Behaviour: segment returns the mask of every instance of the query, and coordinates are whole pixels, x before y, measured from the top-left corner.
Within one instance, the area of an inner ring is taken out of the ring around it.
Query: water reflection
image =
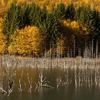
[[[100,69],[98,68],[92,69],[86,68],[88,69],[71,68],[61,69],[56,68],[54,69],[51,68],[47,69],[44,68],[44,69],[28,67],[20,67],[16,68],[11,67],[7,68],[3,67],[0,67],[0,82],[4,82],[2,83],[0,83],[1,84],[0,87],[1,88],[7,92],[7,95],[6,93],[2,94],[0,91],[0,100],[39,100],[100,100],[100,94],[99,96],[100,90]],[[12,91],[13,92],[9,93],[9,84],[8,82],[13,82],[13,84],[10,88]]]

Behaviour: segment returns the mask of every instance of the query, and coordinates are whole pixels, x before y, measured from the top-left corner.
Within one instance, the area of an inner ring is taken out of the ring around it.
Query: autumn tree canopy
[[[24,56],[31,54],[35,56],[42,56],[43,54],[44,48],[45,50],[44,42],[44,38],[41,33],[39,29],[40,28],[35,27],[37,26],[30,27],[32,26],[27,26],[23,29],[19,30],[15,31],[15,32],[11,37],[12,41],[9,46],[8,49],[9,53],[12,54],[16,53]]]
[[[100,15],[98,11],[90,6],[87,2],[86,5],[81,5],[77,7],[72,3],[65,5],[65,3],[60,2],[59,4],[51,5],[51,12],[50,9],[48,11],[49,3],[50,1],[41,0],[42,4],[46,4],[42,6],[40,6],[33,2],[29,3],[25,2],[27,0],[17,0],[19,1],[13,0],[11,0],[8,2],[10,5],[3,20],[3,22],[1,32],[7,40],[7,44],[8,50],[10,54],[17,53],[15,54],[25,55],[32,54],[36,56],[42,56],[44,52],[44,47],[46,51],[47,52],[52,50],[50,45],[53,43],[53,47],[56,48],[55,52],[57,53],[55,54],[65,55],[74,48],[74,55],[77,54],[79,48],[84,51],[85,47],[83,46],[88,40],[88,38],[91,43],[92,39],[95,40],[93,45],[95,45],[100,36]],[[6,0],[2,0],[2,5],[3,3]],[[89,1],[90,0],[84,0],[86,1],[84,2]],[[93,48],[94,52],[95,54],[95,48],[94,50]]]

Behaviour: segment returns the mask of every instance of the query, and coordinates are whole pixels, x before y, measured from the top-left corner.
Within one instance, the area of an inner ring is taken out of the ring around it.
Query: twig
[[[6,93],[7,95],[7,93],[4,89],[0,87],[0,91],[1,89],[2,93]]]
[[[49,88],[55,88],[47,84],[44,84],[41,86]]]
[[[28,92],[31,93],[32,87],[31,83],[30,86],[30,87]]]
[[[34,92],[36,92],[39,86],[37,86],[39,85],[35,83],[36,86]]]
[[[10,89],[8,91],[8,95],[6,96],[9,96],[12,92],[14,90]]]
[[[19,78],[19,88],[18,88],[21,93],[22,93],[23,89],[22,90],[21,80]]]

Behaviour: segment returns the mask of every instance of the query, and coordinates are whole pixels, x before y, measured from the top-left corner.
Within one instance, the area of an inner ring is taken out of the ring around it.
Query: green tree
[[[7,52],[6,51],[6,46],[7,42],[6,37],[2,32],[2,23],[3,19],[1,17],[0,20],[0,54]]]
[[[32,25],[35,26],[33,25],[38,26],[40,22],[41,10],[39,6],[34,3],[33,2],[30,6],[30,11],[29,16],[28,16],[30,21],[30,25]]]
[[[52,10],[52,14],[54,14],[57,18],[61,19],[65,18],[65,5],[62,3],[61,3],[57,5],[58,6],[54,8],[53,6]]]
[[[97,39],[98,37],[99,35],[100,37],[100,21],[99,12],[95,10],[94,9],[90,15],[89,23],[87,23],[86,28],[87,26],[90,37]]]
[[[22,8],[21,6],[19,17],[19,28],[21,29],[25,27],[26,26],[30,25],[29,15],[30,11],[29,4],[28,6],[25,2]]]
[[[14,33],[14,31],[18,28],[19,22],[19,16],[18,18],[20,8],[18,5],[17,7],[15,3],[12,3],[10,8],[8,10],[6,15],[5,16],[3,24],[3,32],[7,37],[7,38],[8,43],[11,42],[10,35]]]
[[[66,16],[66,19],[69,19],[74,20],[75,16],[75,8],[73,4],[72,3],[68,5],[65,12],[66,14],[65,18]]]
[[[81,24],[84,25],[85,23],[85,15],[86,15],[85,11],[86,11],[85,7],[81,6],[83,7],[80,7],[76,10],[75,19],[76,20]]]
[[[51,42],[55,43],[56,41],[57,36],[58,38],[60,31],[59,33],[60,29],[60,24],[57,18],[57,17],[50,13],[48,13],[46,17],[46,20],[42,23],[40,24],[40,28],[45,37],[47,45],[48,44],[52,43]]]
[[[90,7],[91,6],[84,7],[86,6],[81,6],[83,7],[79,7],[77,10],[76,15],[76,20],[82,25],[86,27],[88,32],[89,32],[89,36],[92,38],[93,38],[97,37],[100,33],[100,21],[99,12],[98,11],[94,9],[93,11]]]

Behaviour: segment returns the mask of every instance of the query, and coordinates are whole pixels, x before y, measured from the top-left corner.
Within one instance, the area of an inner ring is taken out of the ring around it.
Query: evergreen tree
[[[68,19],[74,20],[75,16],[75,9],[73,4],[72,3],[68,5],[65,12],[66,12],[66,17],[65,15],[66,19],[70,18]]]
[[[20,6],[16,6],[16,9],[13,15],[13,17],[11,25],[10,32],[13,34],[15,30],[19,28],[19,22],[20,24],[19,20],[20,8]]]
[[[33,3],[30,5],[30,10],[29,17],[30,23],[32,26],[36,25],[34,26],[38,26],[40,22],[41,10],[39,6]]]
[[[96,30],[98,31],[95,37],[97,39],[99,39],[100,37],[100,15],[98,11],[97,12],[96,20],[94,21],[96,21],[96,25],[97,29]]]
[[[56,41],[57,36],[58,38],[60,31],[59,33],[60,27],[60,25],[58,20],[57,17],[50,13],[48,13],[46,17],[45,23],[44,21],[41,25],[40,23],[40,28],[45,37],[46,41],[46,43],[50,44],[51,42],[55,43]]]
[[[40,23],[41,23],[45,22],[47,13],[48,13],[46,9],[46,6],[44,4],[43,9],[42,7],[39,17],[40,15]]]
[[[18,5],[17,7],[15,3],[12,3],[10,8],[9,8],[7,13],[4,19],[3,26],[3,32],[7,37],[8,43],[11,42],[10,36],[12,36],[10,35],[14,33],[14,31],[18,28],[19,22],[19,18],[18,20],[19,16],[18,18],[20,8]]]
[[[97,39],[100,35],[100,21],[99,12],[95,10],[94,9],[90,15],[89,23],[85,26],[88,28],[88,31],[91,38],[93,38]]]
[[[97,37],[98,35],[99,33],[100,35],[100,21],[99,12],[97,10],[93,10],[89,7],[91,6],[84,7],[83,5],[81,8],[80,6],[77,10],[76,15],[77,16],[76,19],[79,23],[86,27],[88,32],[89,32],[89,37],[92,38],[92,39]]]
[[[54,14],[57,18],[61,19],[65,18],[65,5],[63,3],[59,3],[61,4],[58,4],[56,8],[52,8],[52,14]]]
[[[76,20],[81,24],[84,25],[85,23],[85,18],[86,12],[85,14],[86,9],[82,6],[83,7],[80,7],[76,10],[75,19]]]
[[[26,2],[20,10],[19,18],[20,16],[19,22],[20,20],[19,25],[20,30],[21,29],[25,27],[26,26],[30,25],[30,23],[29,16],[28,16],[30,12],[30,9],[28,4],[27,6]]]

